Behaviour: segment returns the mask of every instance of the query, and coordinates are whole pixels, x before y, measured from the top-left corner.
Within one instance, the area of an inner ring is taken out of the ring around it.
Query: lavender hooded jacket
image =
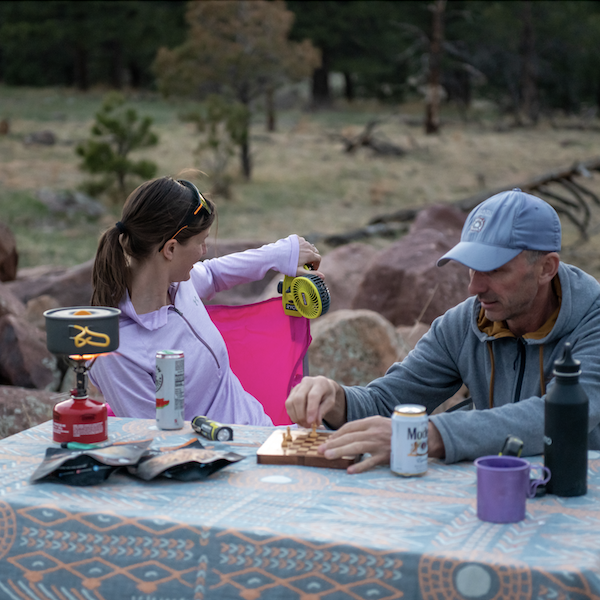
[[[244,389],[230,367],[227,351],[223,338],[211,320],[200,298],[210,299],[218,292],[242,283],[261,280],[270,268],[291,276],[296,275],[299,255],[299,241],[295,234],[266,246],[197,263],[192,270],[190,280],[171,285],[170,292],[174,303],[147,314],[137,315],[128,295],[120,302],[119,347],[116,352],[99,357],[90,370],[90,380],[101,392],[117,417],[155,418],[155,355],[158,350],[169,349],[183,350],[185,359],[185,419],[189,420],[200,414],[223,423],[234,424],[271,425],[271,419],[265,414],[261,404]]]
[[[464,382],[469,390],[476,409],[435,415],[430,418],[441,434],[445,447],[447,463],[499,453],[507,435],[512,434],[524,440],[523,455],[541,454],[543,449],[544,412],[541,378],[545,381],[546,393],[553,386],[553,363],[562,356],[565,341],[572,343],[573,357],[581,362],[582,373],[580,380],[589,398],[589,448],[600,450],[600,283],[576,267],[560,263],[558,274],[562,293],[561,306],[556,322],[548,335],[541,339],[505,338],[496,339],[479,330],[477,322],[481,306],[475,297],[469,298],[434,321],[429,331],[401,363],[395,363],[384,376],[363,387],[345,387],[348,421],[376,414],[390,416],[398,403],[415,403],[426,405],[429,414],[442,402],[453,395]],[[494,371],[494,408],[489,408],[490,384],[493,367]],[[493,356],[493,366],[488,346],[489,342]]]

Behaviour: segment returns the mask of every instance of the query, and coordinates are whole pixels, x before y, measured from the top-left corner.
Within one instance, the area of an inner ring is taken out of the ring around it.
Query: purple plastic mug
[[[481,457],[475,460],[477,471],[477,515],[480,520],[495,523],[511,523],[524,520],[526,512],[526,499],[534,497],[538,486],[547,483],[550,479],[550,472],[548,468],[540,464],[532,465],[524,459],[513,456],[492,455]],[[530,479],[530,472],[531,468],[540,468],[540,478]]]

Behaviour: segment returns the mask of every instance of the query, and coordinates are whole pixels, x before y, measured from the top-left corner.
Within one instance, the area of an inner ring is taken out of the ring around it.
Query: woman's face
[[[173,267],[174,265],[173,281],[183,281],[189,279],[191,270],[196,262],[201,260],[206,253],[206,241],[210,233],[210,228],[190,238],[183,243],[178,242],[175,248],[174,260]]]

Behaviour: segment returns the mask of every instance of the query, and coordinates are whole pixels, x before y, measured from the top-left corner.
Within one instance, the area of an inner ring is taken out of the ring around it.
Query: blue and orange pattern
[[[504,526],[481,522],[476,518],[475,494],[476,476],[472,462],[449,466],[431,460],[426,477],[399,479],[385,467],[352,477],[342,470],[256,464],[255,451],[271,432],[269,428],[235,427],[234,443],[214,446],[231,449],[248,457],[198,483],[161,480],[145,482],[117,472],[101,485],[81,488],[51,483],[31,484],[27,481],[52,443],[50,422],[0,441],[0,600],[207,600],[216,599],[271,600],[413,599],[432,600],[551,600],[600,599],[600,453],[590,453],[588,495],[569,499],[550,496],[529,500],[525,521]],[[195,435],[189,426],[172,432],[158,431],[153,421],[114,418],[108,421],[112,440],[138,440],[152,437],[156,446],[178,445]]]

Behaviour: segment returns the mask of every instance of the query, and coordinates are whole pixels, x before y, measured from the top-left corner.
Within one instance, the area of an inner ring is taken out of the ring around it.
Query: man
[[[468,217],[463,228],[460,242],[437,262],[439,267],[454,259],[470,269],[469,298],[434,321],[430,329],[403,362],[394,364],[384,376],[363,387],[346,387],[324,377],[305,378],[290,394],[285,406],[292,420],[303,426],[321,422],[337,430],[320,449],[328,458],[367,453],[371,455],[348,470],[355,473],[390,461],[391,415],[396,405],[407,402],[425,405],[429,414],[464,384],[469,390],[476,410],[459,410],[429,417],[429,455],[451,463],[499,452],[508,433],[524,440],[523,456],[543,452],[544,395],[552,385],[554,361],[562,357],[565,341],[572,344],[574,358],[581,362],[581,382],[590,399],[590,448],[600,449],[600,284],[581,270],[560,261],[561,230],[559,218],[550,204],[517,189],[497,194],[476,207]]]

